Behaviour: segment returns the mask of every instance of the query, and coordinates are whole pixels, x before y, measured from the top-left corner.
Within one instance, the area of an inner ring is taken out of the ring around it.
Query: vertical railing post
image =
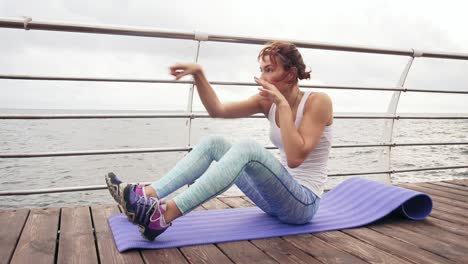
[[[394,118],[385,121],[384,126],[382,139],[382,143],[387,144],[393,144],[393,132],[397,109],[401,93],[401,91],[395,91],[393,94],[386,113],[390,115]],[[379,160],[379,167],[385,170],[390,171],[392,170],[391,161],[391,155],[392,145],[383,148],[379,153],[378,162]],[[403,71],[397,84],[397,88],[401,88],[403,89],[409,72],[415,57],[422,57],[422,53],[417,51],[413,49],[413,54],[410,58],[404,70]],[[389,183],[391,182],[391,173],[383,174],[383,176],[376,176],[379,178],[378,180]]]
[[[186,140],[186,144],[189,149],[191,145],[191,125],[193,117],[192,118],[193,112],[193,100],[195,85],[196,84],[192,83],[189,92],[186,114],[190,116],[186,122],[186,124],[188,131]],[[197,42],[197,49],[195,58],[194,62],[198,64],[199,55],[200,51],[201,41],[205,41],[209,39],[207,34],[199,33],[195,32],[195,36],[194,38]]]

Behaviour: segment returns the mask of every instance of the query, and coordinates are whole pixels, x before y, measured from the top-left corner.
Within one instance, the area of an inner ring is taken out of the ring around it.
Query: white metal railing
[[[69,187],[55,188],[50,188],[40,189],[26,190],[4,191],[0,191],[0,196],[24,195],[41,194],[55,193],[68,192],[85,191],[92,190],[103,190],[107,189],[107,185],[94,185],[90,186]],[[390,174],[410,172],[423,171],[437,170],[456,169],[468,168],[468,166],[446,166],[444,167],[437,167],[414,169],[399,170],[381,171],[366,172],[350,173],[330,174],[327,176],[334,177],[346,176],[367,175]],[[141,184],[150,184],[148,183],[142,182]]]
[[[180,81],[156,79],[140,79],[118,78],[109,78],[87,77],[43,76],[21,75],[0,75],[0,79],[23,80],[34,80],[57,81],[74,81],[97,82],[118,82],[141,83],[162,83],[185,84],[194,84],[194,81]],[[331,89],[342,90],[355,90],[378,91],[384,91],[413,92],[436,93],[468,94],[468,91],[450,90],[419,89],[412,89],[401,87],[375,87],[353,86],[327,85],[301,85],[301,88]],[[209,83],[212,85],[237,86],[259,86],[255,83],[241,82],[224,82],[217,81]]]
[[[452,166],[403,170],[391,170],[390,154],[392,147],[439,145],[467,145],[468,142],[401,143],[393,143],[393,121],[400,119],[468,119],[468,115],[436,115],[428,116],[396,115],[399,99],[402,92],[446,93],[461,94],[468,94],[468,91],[445,90],[407,89],[404,84],[414,59],[423,57],[464,60],[468,60],[468,54],[425,51],[410,49],[391,49],[374,47],[339,45],[327,43],[296,41],[298,40],[286,40],[294,43],[300,48],[321,49],[339,51],[406,56],[410,58],[395,87],[367,87],[345,86],[315,85],[301,85],[301,88],[388,91],[394,92],[387,113],[367,115],[336,115],[335,118],[354,119],[387,119],[382,144],[334,145],[333,148],[372,147],[380,147],[385,149],[381,158],[382,163],[385,169],[381,171],[332,174],[328,176],[375,175],[386,175],[382,180],[390,180],[391,174],[416,171],[468,168],[468,166]],[[90,114],[86,115],[62,114],[0,114],[0,119],[82,119],[105,118],[182,118],[187,119],[188,127],[187,143],[185,147],[165,148],[124,149],[79,151],[28,153],[0,153],[0,158],[26,158],[116,154],[190,151],[191,120],[195,118],[208,118],[208,114],[194,114],[192,110],[194,87],[194,81],[182,81],[151,79],[136,79],[85,77],[54,76],[10,75],[0,75],[0,79],[27,80],[79,81],[94,82],[114,82],[191,84],[186,112],[185,114]],[[197,50],[194,62],[198,61],[200,45],[202,41],[208,41],[253,44],[260,44],[277,39],[221,35],[196,32],[178,32],[159,29],[64,23],[58,23],[34,21],[30,18],[20,19],[10,19],[0,18],[0,27],[30,30],[41,30],[88,33],[178,39],[187,39],[197,41]],[[9,195],[20,195],[106,189],[104,185],[56,188],[0,192],[0,196]],[[233,82],[210,82],[215,85],[259,86],[255,83]],[[249,118],[259,118],[264,116],[254,115]],[[267,145],[266,149],[276,149]]]
[[[207,114],[156,114],[152,113],[144,114],[146,113],[130,114],[120,113],[118,114],[0,114],[0,119],[124,119],[128,118],[132,119],[145,118],[151,118],[156,119],[160,118],[177,119],[192,118],[190,119],[201,118],[212,118]],[[397,120],[404,119],[468,119],[468,114],[448,114],[426,115],[401,115],[379,114],[368,115],[362,114],[358,115],[354,114],[335,114],[334,119],[393,119]],[[256,114],[246,118],[264,118],[264,116]]]
[[[154,148],[141,148],[133,149],[129,148],[121,149],[94,150],[82,151],[71,151],[49,152],[25,153],[0,153],[0,158],[10,159],[13,158],[28,158],[51,157],[80,156],[96,155],[123,154],[152,153],[175,152],[188,152],[192,150],[191,146],[184,147]],[[365,148],[388,147],[397,147],[420,146],[437,146],[460,145],[468,145],[468,142],[431,142],[429,143],[403,143],[381,144],[363,144],[341,145],[333,145],[332,148]],[[277,149],[275,146],[266,146],[265,149]]]
[[[262,45],[269,41],[278,39],[266,38],[259,38],[243,36],[234,36],[214,34],[210,34],[202,32],[170,31],[171,30],[137,27],[129,27],[119,26],[66,23],[35,21],[28,17],[22,19],[6,18],[0,18],[0,27],[30,30],[41,30],[71,32],[99,34],[134,36],[160,38],[183,39],[201,41],[224,42]],[[416,54],[421,57],[433,58],[456,59],[460,59],[464,60],[468,59],[468,54],[461,53],[445,52],[424,51],[411,49],[393,49],[374,47],[351,45],[340,45],[328,43],[312,42],[307,42],[296,40],[285,40],[295,43],[298,47],[314,49],[322,49],[340,51],[383,54],[391,55],[410,56]]]

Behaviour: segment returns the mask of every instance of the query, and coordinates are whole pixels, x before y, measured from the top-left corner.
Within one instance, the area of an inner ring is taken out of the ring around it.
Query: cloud
[[[177,1],[169,3],[165,1],[66,1],[54,0],[37,2],[0,0],[0,17],[32,16],[34,20],[66,21],[73,23],[121,25],[137,27],[163,28],[191,32],[195,30],[216,34],[238,35],[374,46],[408,49],[412,48],[467,52],[468,40],[462,21],[465,16],[462,11],[466,4],[462,1],[452,1],[446,5],[440,5],[435,2],[426,2],[423,9],[418,3],[399,1],[356,1],[350,2],[324,1],[291,1],[284,3],[265,1]],[[169,79],[167,67],[175,62],[194,60],[197,45],[195,41],[55,32],[0,29],[4,37],[0,43],[0,73],[100,77]],[[167,99],[179,95],[165,85],[120,84],[112,83],[44,82],[12,81],[0,80],[0,106],[5,107],[101,108],[142,109],[171,108]],[[314,80],[329,84],[356,86],[395,86],[407,62],[407,57],[301,49],[305,60],[312,70]],[[199,60],[211,81],[229,81],[250,82],[258,72],[256,56],[262,46],[225,43],[202,42]],[[407,81],[408,87],[423,89],[454,89],[467,90],[467,61],[455,61],[416,59]],[[325,90],[333,96],[338,109],[345,111],[385,111],[391,92],[362,92],[335,90]],[[253,87],[228,87],[218,88],[220,97],[229,101],[242,99],[255,92]],[[418,93],[408,105],[417,105],[428,110],[451,106],[443,104],[438,107],[425,104],[429,95]],[[460,98],[452,103],[457,110],[467,112],[467,108]],[[187,85],[172,85],[185,90]],[[88,91],[74,96],[80,89]],[[111,101],[106,99],[110,92],[113,96]],[[405,107],[409,112],[413,107]]]

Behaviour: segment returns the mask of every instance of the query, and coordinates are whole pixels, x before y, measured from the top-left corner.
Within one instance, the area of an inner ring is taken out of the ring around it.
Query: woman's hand
[[[202,71],[202,67],[198,64],[192,63],[178,63],[170,67],[170,74],[176,77],[176,80],[178,80],[184,76],[189,75],[194,75]]]
[[[263,97],[267,98],[273,101],[273,103],[277,104],[278,105],[282,103],[284,103],[288,104],[288,103],[286,99],[282,94],[276,87],[276,86],[266,81],[256,77],[254,77],[255,82],[260,85],[262,86],[257,89],[261,92],[259,94]]]

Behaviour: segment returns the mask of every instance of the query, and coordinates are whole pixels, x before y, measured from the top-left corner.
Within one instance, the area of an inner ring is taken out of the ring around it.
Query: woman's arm
[[[291,169],[300,166],[307,157],[310,154],[320,141],[323,131],[331,119],[333,112],[331,99],[325,93],[316,93],[309,98],[304,108],[304,112],[301,125],[298,129],[295,127],[291,108],[287,102],[282,102],[277,106],[281,128],[281,134],[288,165]]]
[[[333,112],[331,99],[325,93],[317,93],[313,95],[307,100],[304,108],[304,112],[301,124],[298,130],[295,126],[291,108],[287,100],[274,85],[264,80],[255,77],[255,81],[262,86],[260,89],[262,97],[268,98],[274,102],[277,106],[279,119],[281,128],[280,128],[284,149],[289,167],[294,168],[299,166],[313,150],[320,141],[321,135],[325,127],[332,117]]]
[[[171,74],[175,76],[177,80],[186,75],[193,75],[196,87],[201,100],[207,111],[211,117],[230,118],[246,117],[256,113],[263,112],[260,102],[263,98],[261,96],[255,95],[246,100],[238,102],[225,104],[221,103],[214,90],[208,81],[200,65],[191,63],[189,64],[177,64],[170,67]]]

